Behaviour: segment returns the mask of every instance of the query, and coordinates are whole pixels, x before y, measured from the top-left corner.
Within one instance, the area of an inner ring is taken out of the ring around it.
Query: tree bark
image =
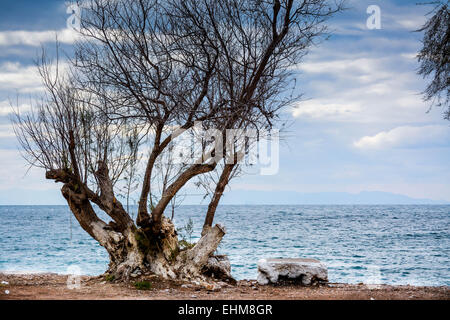
[[[209,204],[202,231],[202,236],[206,234],[211,228],[216,210],[224,191],[228,183],[235,164],[226,164],[222,172],[218,182],[216,186],[214,194]]]
[[[147,207],[148,197],[150,190],[151,184],[150,186],[151,177],[153,169],[156,159],[158,155],[158,149],[154,149],[152,152],[148,161],[146,170],[144,176],[142,189],[140,198],[139,202],[138,211],[136,222],[138,226],[145,226],[149,224],[150,220],[150,216],[148,213]]]
[[[108,166],[102,161],[100,161],[98,170],[95,174],[101,191],[100,197],[95,197],[91,198],[94,202],[110,216],[116,223],[118,230],[125,234],[130,230],[134,230],[134,225],[133,221],[123,207],[123,206],[116,198],[114,194],[112,181],[110,180]]]
[[[70,209],[82,228],[93,238],[99,242],[99,244],[105,248],[110,256],[110,260],[114,262],[123,260],[125,252],[123,249],[124,236],[120,233],[115,231],[97,216],[85,193],[78,191],[78,188],[69,183],[65,183],[61,190],[63,196],[66,200]]]
[[[209,259],[216,249],[225,233],[225,229],[217,225],[206,232],[194,247],[188,250],[180,251],[177,233],[171,220],[160,215],[160,232],[165,237],[157,237],[149,230],[135,227],[129,216],[125,218],[126,213],[113,195],[111,182],[108,177],[108,171],[106,165],[100,164],[96,173],[101,191],[100,195],[95,194],[85,186],[79,183],[76,178],[69,170],[52,170],[47,172],[46,177],[64,183],[61,189],[62,194],[80,225],[87,233],[106,249],[110,257],[108,274],[114,275],[115,279],[122,281],[128,281],[132,275],[139,271],[142,273],[149,272],[159,275],[165,278],[189,280],[205,280],[204,269]],[[107,224],[97,216],[92,206],[91,201],[96,204],[114,219],[115,223]],[[194,165],[189,172],[189,176],[214,168],[208,165]],[[188,180],[186,175],[171,186],[171,190],[176,192]]]
[[[150,223],[151,218],[148,212],[147,208],[148,196],[150,192],[151,188],[151,180],[152,176],[153,168],[158,157],[169,144],[170,142],[192,126],[191,120],[187,120],[189,121],[183,126],[174,131],[171,135],[167,137],[160,143],[163,127],[157,128],[155,140],[155,144],[150,155],[146,168],[143,181],[143,185],[141,191],[138,209],[138,214],[136,220],[136,225],[143,227],[147,227]]]
[[[154,145],[149,158],[146,168],[144,176],[142,188],[139,203],[138,209],[138,213],[136,219],[136,224],[139,226],[145,226],[149,224],[150,218],[147,208],[148,196],[150,191],[151,185],[151,180],[153,168],[157,158],[161,151],[160,143],[163,126],[158,125],[156,128],[155,139]]]
[[[161,230],[161,219],[165,209],[177,192],[192,178],[197,175],[212,171],[216,167],[217,163],[214,162],[210,164],[197,164],[193,165],[179,176],[166,190],[163,194],[160,200],[157,205],[152,212],[152,231],[155,235],[159,235]]]
[[[204,278],[202,271],[204,267],[207,263],[209,258],[213,255],[226,232],[226,229],[220,225],[216,225],[204,235],[201,238],[193,248],[182,253],[177,257],[177,261],[175,267],[178,273],[188,278]]]

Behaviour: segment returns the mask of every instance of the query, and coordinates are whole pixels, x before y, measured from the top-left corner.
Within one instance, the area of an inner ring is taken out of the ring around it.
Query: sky
[[[429,104],[422,101],[420,93],[428,83],[416,73],[418,66],[415,56],[421,45],[421,34],[414,31],[424,24],[429,7],[416,5],[417,1],[383,0],[359,1],[347,0],[348,10],[334,18],[329,23],[332,34],[329,40],[317,44],[296,68],[298,72],[295,92],[304,94],[302,100],[284,110],[280,117],[290,123],[282,136],[279,171],[273,175],[248,174],[231,182],[231,190],[235,192],[278,191],[313,193],[381,191],[404,195],[414,198],[424,198],[441,201],[450,201],[450,168],[448,164],[450,153],[450,122],[443,119],[442,110],[438,108],[429,109]],[[44,178],[45,173],[39,169],[30,169],[22,158],[9,119],[11,111],[10,103],[17,100],[22,111],[29,108],[30,101],[43,91],[33,62],[39,51],[41,45],[51,47],[57,33],[64,49],[69,52],[74,38],[66,28],[66,22],[69,17],[65,1],[51,0],[32,1],[1,0],[0,8],[0,204],[64,204],[58,185]],[[370,15],[366,9],[371,5],[378,5],[381,16],[381,29],[368,29],[366,22]]]

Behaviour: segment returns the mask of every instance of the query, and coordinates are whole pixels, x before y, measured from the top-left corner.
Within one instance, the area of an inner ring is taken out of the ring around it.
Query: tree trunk
[[[225,229],[221,225],[216,225],[203,235],[194,247],[186,250],[180,250],[177,234],[175,227],[171,220],[161,215],[159,232],[155,233],[151,226],[142,228],[136,227],[123,208],[121,204],[114,196],[108,179],[107,168],[103,168],[96,173],[102,190],[99,197],[85,185],[76,180],[69,171],[57,170],[47,172],[47,178],[64,183],[61,191],[68,204],[70,209],[83,229],[93,238],[108,251],[110,259],[109,267],[106,273],[114,276],[116,280],[127,281],[132,277],[147,273],[152,273],[168,279],[191,280],[205,280],[206,276],[203,272],[225,233]],[[92,207],[91,201],[96,204],[111,217],[112,221],[108,224],[99,218]]]
[[[226,164],[224,168],[217,184],[215,190],[214,194],[208,206],[208,209],[202,231],[202,236],[208,232],[212,226],[213,221],[216,210],[224,191],[228,183],[235,164]]]
[[[160,235],[162,228],[162,220],[163,214],[167,206],[180,189],[192,178],[198,175],[209,172],[215,169],[218,164],[214,162],[209,164],[195,164],[190,167],[179,176],[165,191],[162,195],[160,200],[152,212],[151,230],[154,235]]]
[[[153,234],[142,229],[137,229],[133,235],[135,236],[122,246],[113,248],[110,244],[107,249],[110,254],[111,262],[107,273],[115,276],[115,279],[127,281],[132,277],[149,272],[160,276],[167,279],[180,280],[206,280],[206,276],[203,271],[207,264],[209,259],[215,251],[225,233],[225,229],[221,226],[217,225],[213,228],[197,242],[193,248],[181,251],[178,244],[178,240],[174,225],[170,220],[164,217],[162,220],[162,225],[161,230],[164,235],[164,238],[152,238]]]

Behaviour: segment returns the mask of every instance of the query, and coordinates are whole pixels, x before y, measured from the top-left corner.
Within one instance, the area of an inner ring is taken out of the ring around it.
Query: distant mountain
[[[64,198],[63,198],[59,189],[55,188],[56,189],[44,190],[16,189],[0,190],[0,205],[67,205],[67,203]]]
[[[442,201],[438,201],[427,199],[416,199],[403,195],[385,192],[366,191],[355,194],[343,192],[331,192],[303,193],[292,191],[259,191],[233,190],[224,194],[221,204],[268,204],[266,205],[296,204],[383,204],[450,204],[450,202]]]
[[[225,193],[219,204],[256,205],[281,205],[285,204],[289,205],[304,204],[331,204],[392,204],[450,204],[448,201],[438,201],[427,199],[416,199],[403,195],[384,192],[368,192],[366,191],[355,194],[343,192],[330,192],[304,193],[292,191],[267,191],[245,190],[232,190]],[[67,205],[58,189],[44,190],[9,189],[0,191],[0,205]],[[188,205],[197,204],[208,204],[207,200],[202,200],[202,196],[189,196],[184,203]]]

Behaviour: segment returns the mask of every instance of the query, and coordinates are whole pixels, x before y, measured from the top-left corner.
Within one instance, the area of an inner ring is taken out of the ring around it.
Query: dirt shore
[[[0,273],[0,300],[8,299],[21,300],[37,299],[54,300],[82,300],[135,299],[190,300],[197,299],[256,300],[260,299],[275,300],[348,300],[368,300],[372,299],[379,300],[450,300],[450,287],[431,287],[397,286],[384,285],[380,286],[369,286],[362,284],[353,285],[333,283],[310,287],[303,287],[295,285],[273,286],[259,286],[256,281],[243,280],[234,285],[222,283],[211,286],[204,284],[182,283],[170,281],[165,281],[155,277],[147,277],[124,284],[106,280],[103,276],[93,277],[82,276],[78,288],[69,289],[67,285],[68,276],[52,274],[8,274]],[[136,283],[141,283],[145,282],[144,288],[136,289]]]

